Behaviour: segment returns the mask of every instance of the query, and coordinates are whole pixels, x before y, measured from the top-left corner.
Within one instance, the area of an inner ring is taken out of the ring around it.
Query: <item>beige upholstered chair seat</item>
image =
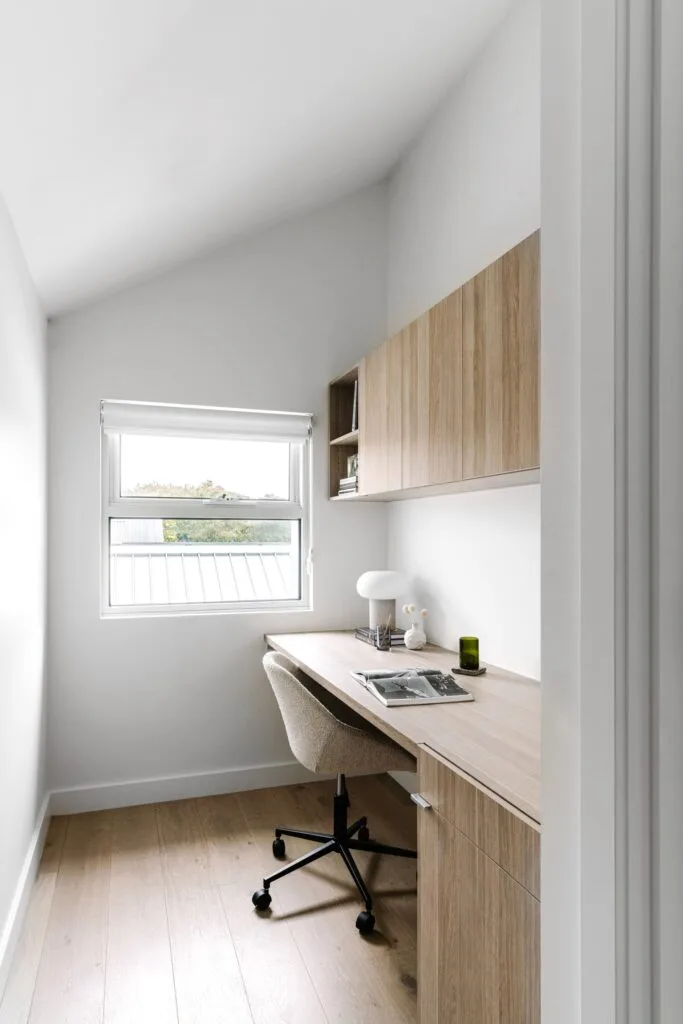
[[[415,760],[399,746],[382,734],[321,686],[298,670],[289,660],[279,653],[269,652],[264,656],[263,663],[281,712],[293,754],[300,763],[315,773],[341,773],[351,770],[359,775],[398,770],[415,771]]]

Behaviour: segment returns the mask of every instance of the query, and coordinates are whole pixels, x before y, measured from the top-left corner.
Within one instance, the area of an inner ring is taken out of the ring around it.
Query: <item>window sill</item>
[[[275,605],[255,604],[229,608],[222,606],[203,607],[199,608],[191,606],[161,607],[140,606],[103,609],[100,614],[101,620],[136,619],[180,618],[190,617],[250,615],[297,613],[308,613],[313,611],[313,606],[309,603],[298,602],[285,605],[281,604]]]

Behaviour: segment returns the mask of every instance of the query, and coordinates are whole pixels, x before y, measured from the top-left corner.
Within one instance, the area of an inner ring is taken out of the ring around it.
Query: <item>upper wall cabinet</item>
[[[462,423],[460,382],[462,358],[462,294],[460,290],[449,296],[402,331],[402,488],[409,488],[455,481],[462,479]]]
[[[429,487],[427,494],[449,489],[462,482],[536,469],[539,465],[539,235],[538,231],[362,359],[358,373],[359,424],[358,451],[359,496],[400,497],[403,492]]]
[[[536,468],[539,464],[539,238],[537,232],[484,270],[462,288],[463,330],[462,389],[463,417],[463,479],[482,477]]]
[[[360,494],[370,494],[400,489],[402,485],[402,404],[401,398],[403,362],[402,355],[402,335],[398,334],[385,342],[361,361],[359,377],[359,466],[358,481]]]

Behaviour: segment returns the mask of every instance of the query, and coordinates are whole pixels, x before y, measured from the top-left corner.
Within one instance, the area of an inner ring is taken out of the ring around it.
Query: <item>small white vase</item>
[[[419,625],[413,624],[406,632],[404,638],[405,646],[410,650],[418,650],[424,647],[427,641],[426,635]]]

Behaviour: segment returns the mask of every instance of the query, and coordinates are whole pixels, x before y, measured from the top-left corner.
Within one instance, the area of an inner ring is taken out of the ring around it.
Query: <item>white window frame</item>
[[[299,441],[290,441],[290,500],[260,500],[121,497],[120,468],[121,434],[126,433],[125,427],[118,432],[105,431],[101,417],[101,571],[100,594],[102,618],[119,618],[214,614],[230,614],[283,611],[312,610],[312,565],[313,559],[311,521],[311,430]],[[132,518],[156,519],[240,519],[292,521],[300,523],[299,569],[300,595],[297,599],[193,603],[110,605],[110,520]],[[254,440],[252,436],[231,430],[225,437],[232,440]],[[161,428],[151,432],[159,436],[172,436],[171,432]],[[242,410],[222,410],[227,413],[250,413]],[[192,407],[182,407],[185,414],[191,413]],[[280,440],[275,432],[271,440]],[[257,413],[261,419],[269,414]]]

